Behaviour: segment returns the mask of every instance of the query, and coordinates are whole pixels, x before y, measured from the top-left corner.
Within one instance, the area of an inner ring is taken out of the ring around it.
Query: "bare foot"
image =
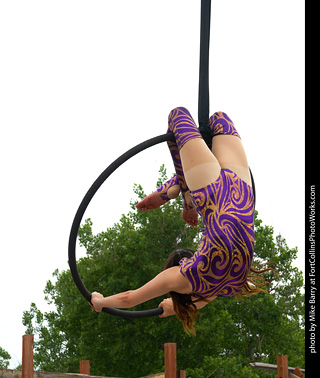
[[[155,191],[149,195],[139,202],[136,206],[139,211],[145,211],[157,208],[166,203],[167,201],[162,199],[157,191]],[[199,224],[198,215],[195,207],[188,210],[184,208],[182,213],[182,217],[185,222],[192,226],[196,226]],[[179,194],[180,189],[174,186],[168,190],[175,188],[174,189],[170,195],[171,198],[176,198]],[[193,206],[189,193],[187,193],[186,200],[189,205]]]
[[[182,217],[185,222],[192,226],[196,226],[199,224],[198,215],[196,208],[192,208],[188,210],[184,208],[182,213]]]
[[[155,191],[146,197],[136,205],[137,209],[141,211],[152,210],[150,209],[155,209],[166,203],[167,201],[162,199],[157,191]]]

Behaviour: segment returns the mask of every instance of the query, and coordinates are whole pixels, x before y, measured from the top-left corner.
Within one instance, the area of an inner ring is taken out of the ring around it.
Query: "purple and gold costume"
[[[193,295],[204,297],[210,297],[214,295],[225,296],[231,296],[242,290],[246,282],[253,259],[254,245],[254,201],[252,187],[230,170],[222,169],[217,180],[204,188],[191,192],[192,200],[204,224],[203,236],[198,249],[191,259],[183,258],[180,262],[180,272],[191,282]],[[168,142],[177,174],[177,179],[184,193],[188,189],[185,183],[179,153],[180,148],[191,138],[202,138],[188,110],[184,108],[176,108],[169,115],[169,131],[173,131],[177,142]],[[212,136],[224,134],[239,136],[231,120],[225,113],[217,112],[211,117],[209,122],[212,132]]]
[[[180,261],[180,271],[192,283],[193,294],[197,294],[203,297],[210,297],[214,295],[225,296],[231,296],[241,290],[246,281],[252,263],[254,248],[254,231],[253,227],[254,205],[253,195],[251,187],[230,170],[222,169],[218,180],[204,188],[198,190],[191,193],[193,200],[198,212],[201,216],[204,225],[203,236],[198,249],[191,260],[185,258]]]
[[[170,179],[162,186],[157,190],[160,195],[161,199],[168,201],[167,192],[168,188],[173,185],[179,184],[183,199],[183,206],[186,210],[190,210],[193,206],[188,205],[185,199],[185,194],[189,190],[186,183],[181,162],[179,151],[184,143],[184,138],[187,137],[186,141],[192,138],[201,136],[190,114],[186,109],[182,108],[176,108],[170,112],[169,117],[168,124],[169,124],[167,132],[174,132],[176,140],[175,142],[169,141],[167,142],[172,158],[175,167],[176,175]],[[187,135],[181,134],[181,127],[186,129]],[[179,132],[176,131],[179,129]]]

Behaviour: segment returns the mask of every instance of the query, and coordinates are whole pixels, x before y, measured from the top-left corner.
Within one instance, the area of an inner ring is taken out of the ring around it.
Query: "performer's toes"
[[[157,191],[155,191],[146,197],[136,205],[137,209],[141,211],[155,209],[166,203],[167,201],[162,199]]]

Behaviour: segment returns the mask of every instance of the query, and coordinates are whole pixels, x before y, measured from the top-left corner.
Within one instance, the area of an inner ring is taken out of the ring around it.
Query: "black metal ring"
[[[78,233],[82,218],[90,202],[99,188],[113,172],[129,159],[145,149],[166,141],[175,141],[173,133],[168,133],[150,139],[140,144],[129,150],[118,158],[103,171],[90,188],[83,199],[77,211],[73,221],[69,238],[68,253],[70,271],[74,281],[79,291],[88,302],[91,302],[91,293],[86,288],[81,279],[77,268],[76,259],[76,244]],[[113,308],[103,308],[103,312],[113,315],[129,319],[132,318],[142,318],[160,315],[164,312],[162,308],[158,308],[142,311],[121,310]]]

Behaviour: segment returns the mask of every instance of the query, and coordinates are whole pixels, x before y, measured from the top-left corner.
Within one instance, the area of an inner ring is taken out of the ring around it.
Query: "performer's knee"
[[[211,129],[212,135],[212,136],[219,135],[232,135],[240,137],[232,121],[228,115],[226,113],[219,111],[220,112],[216,112],[210,117],[209,121],[209,125]]]
[[[186,108],[182,107],[177,107],[170,112],[168,122],[169,126],[168,128],[168,132],[173,132],[175,137],[176,143],[179,149],[181,148],[184,143],[188,140],[192,138],[197,138],[202,137],[190,113]]]
[[[190,112],[184,107],[177,107],[170,111],[168,118],[169,122],[175,120],[178,116],[182,116],[183,115],[188,116],[192,118]]]

